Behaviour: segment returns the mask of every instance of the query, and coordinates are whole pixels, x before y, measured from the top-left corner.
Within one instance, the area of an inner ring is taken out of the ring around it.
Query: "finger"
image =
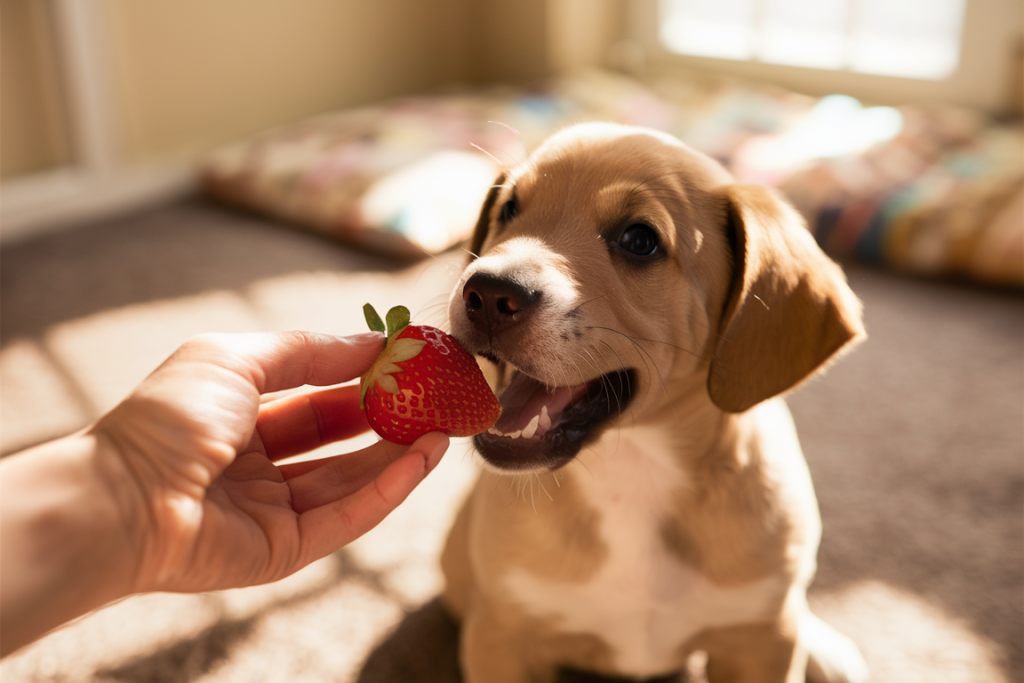
[[[440,434],[425,435],[410,447],[407,453],[389,466],[375,479],[351,495],[302,513],[299,517],[300,532],[304,541],[303,555],[306,562],[311,562],[335,551],[359,537],[377,525],[404,500],[438,462],[448,446],[448,437]]]
[[[209,363],[232,370],[247,379],[262,394],[279,391],[304,385],[327,386],[347,382],[365,373],[383,349],[385,341],[381,332],[371,332],[345,337],[298,331],[290,332],[242,334],[208,334],[192,339],[176,352],[174,359]]]
[[[398,460],[408,451],[417,451],[429,454],[431,470],[449,446],[449,438],[444,434],[433,432],[422,436],[409,446],[403,446],[384,441],[378,442],[358,451],[333,457],[281,466],[279,469],[291,489],[293,510],[300,513],[326,504],[354,493],[374,479],[392,463]]]
[[[278,466],[291,491],[292,508],[297,512],[302,513],[354,493],[380,475],[388,466],[402,457],[411,448],[384,441],[379,441],[360,450],[327,458]]]
[[[253,451],[261,452],[273,461],[310,451],[330,443],[354,437],[370,429],[364,410],[359,407],[359,385],[348,385],[315,392],[299,394],[261,405],[252,442],[246,452]]]

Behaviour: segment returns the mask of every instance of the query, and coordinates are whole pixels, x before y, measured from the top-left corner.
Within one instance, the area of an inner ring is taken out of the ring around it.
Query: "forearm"
[[[92,434],[76,434],[3,459],[0,469],[0,655],[6,655],[64,623],[132,592],[137,553],[125,521],[132,519],[130,508],[135,487],[102,442]]]

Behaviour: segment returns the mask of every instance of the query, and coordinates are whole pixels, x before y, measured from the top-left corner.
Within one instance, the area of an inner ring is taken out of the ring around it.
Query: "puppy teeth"
[[[487,433],[494,435],[513,439],[524,438],[528,439],[534,437],[540,431],[543,435],[551,426],[551,420],[548,414],[547,407],[543,406],[540,414],[535,416],[528,424],[525,428],[514,432],[506,433],[499,430],[493,426],[487,430]]]
[[[539,424],[540,416],[536,415],[530,422],[522,431],[521,433],[523,437],[528,439],[533,437],[537,430]]]

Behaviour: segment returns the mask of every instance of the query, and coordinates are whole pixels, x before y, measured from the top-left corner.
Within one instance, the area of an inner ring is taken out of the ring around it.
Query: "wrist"
[[[0,620],[2,651],[5,655],[68,621],[133,592],[142,527],[146,519],[137,486],[109,443],[96,433],[82,432],[4,459],[0,467],[0,502],[2,509],[0,538],[3,585],[0,594]]]

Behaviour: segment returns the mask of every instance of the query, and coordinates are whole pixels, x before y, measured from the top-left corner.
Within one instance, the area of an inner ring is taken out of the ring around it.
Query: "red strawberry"
[[[387,313],[387,327],[370,304],[365,304],[364,311],[370,329],[387,333],[388,339],[384,350],[361,380],[361,404],[365,409],[369,423],[377,434],[391,442],[407,445],[426,432],[439,431],[457,437],[474,435],[487,430],[495,423],[501,412],[500,404],[486,382],[476,361],[448,334],[434,327],[410,324],[409,309],[398,305]]]

